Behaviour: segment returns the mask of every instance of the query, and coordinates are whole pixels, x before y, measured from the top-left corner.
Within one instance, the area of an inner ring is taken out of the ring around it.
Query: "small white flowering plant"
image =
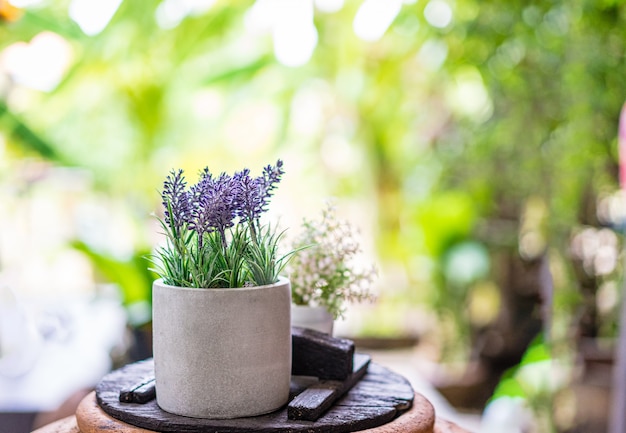
[[[288,266],[292,292],[292,302],[297,305],[310,306],[324,306],[335,319],[344,316],[346,302],[359,302],[373,299],[371,285],[377,273],[376,268],[372,265],[364,269],[358,269],[354,259],[361,252],[357,236],[357,231],[348,221],[338,219],[333,205],[329,202],[322,212],[321,218],[317,220],[303,220],[302,231],[293,242],[292,247],[300,252],[294,257]]]

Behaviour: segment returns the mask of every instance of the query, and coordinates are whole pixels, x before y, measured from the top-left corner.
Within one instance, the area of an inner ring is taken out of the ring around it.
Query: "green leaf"
[[[79,241],[73,241],[70,246],[86,255],[90,260],[96,270],[105,281],[116,284],[121,291],[123,304],[127,306],[134,303],[141,302],[151,303],[151,290],[153,281],[156,279],[156,275],[148,269],[146,261],[147,252],[143,251],[139,251],[130,259],[125,261],[117,259],[113,256],[98,252],[83,242]]]
[[[494,400],[503,397],[518,397],[525,398],[527,397],[526,393],[523,388],[519,381],[513,377],[509,377],[502,380],[501,381],[496,388],[493,395],[490,400]]]
[[[538,362],[547,361],[552,359],[549,349],[545,343],[542,334],[534,339],[524,354],[520,363],[521,366],[526,365]]]

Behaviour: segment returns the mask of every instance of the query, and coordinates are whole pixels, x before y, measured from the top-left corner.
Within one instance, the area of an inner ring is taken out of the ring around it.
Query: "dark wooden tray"
[[[289,420],[286,407],[278,411],[262,416],[224,420],[214,420],[190,418],[171,414],[160,409],[154,399],[145,404],[123,403],[119,401],[120,390],[129,387],[147,377],[153,376],[154,362],[151,359],[128,365],[105,376],[96,388],[96,397],[98,405],[108,414],[114,418],[135,426],[164,433],[175,432],[187,433],[206,432],[236,433],[251,432],[302,432],[313,433],[331,432],[336,433],[357,431],[380,426],[389,422],[412,406],[415,393],[408,381],[403,377],[375,363],[370,363],[367,373],[363,378],[316,421]]]

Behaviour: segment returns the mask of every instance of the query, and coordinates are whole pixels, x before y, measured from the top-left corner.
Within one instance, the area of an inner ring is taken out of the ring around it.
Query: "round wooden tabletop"
[[[430,403],[414,400],[415,392],[406,378],[378,364],[369,362],[368,357],[367,369],[363,377],[359,380],[328,408],[315,417],[309,418],[298,418],[289,416],[289,410],[297,397],[287,405],[273,412],[259,416],[228,419],[211,419],[186,417],[164,411],[157,403],[157,399],[151,398],[140,404],[130,403],[120,400],[121,390],[128,390],[154,376],[154,364],[152,359],[127,365],[106,375],[96,387],[96,400],[100,409],[115,419],[144,429],[170,433],[200,433],[208,431],[227,433],[278,433],[288,431],[294,433],[346,433],[370,429],[387,424],[412,407],[426,405],[425,411],[432,409]],[[301,396],[309,387],[297,389],[297,384],[292,376],[293,396]]]
[[[43,427],[32,433],[156,433],[155,431],[136,427],[113,418],[105,413],[97,404],[94,391],[82,400],[74,416],[69,417]],[[412,408],[394,420],[382,426],[361,431],[371,433],[470,433],[452,423],[436,418],[434,409],[428,400],[417,393]]]

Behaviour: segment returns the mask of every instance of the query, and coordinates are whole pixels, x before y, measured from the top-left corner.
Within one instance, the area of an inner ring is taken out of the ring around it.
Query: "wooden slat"
[[[129,387],[124,388],[120,391],[119,400],[120,402],[129,403],[134,403],[143,404],[155,398],[156,396],[155,380],[154,375],[143,379]]]
[[[354,354],[354,368],[352,373],[345,381],[322,381],[312,385],[300,394],[289,403],[287,411],[289,420],[300,420],[315,421],[338,399],[354,386],[365,374],[371,359],[368,355],[358,354]]]
[[[288,419],[293,420],[300,420],[315,421],[328,409],[337,398],[339,393],[339,382],[326,382],[313,385],[300,394],[288,404]]]
[[[353,373],[354,343],[350,340],[330,337],[326,334],[312,330],[292,326],[292,375],[316,376],[321,380],[345,380]]]

